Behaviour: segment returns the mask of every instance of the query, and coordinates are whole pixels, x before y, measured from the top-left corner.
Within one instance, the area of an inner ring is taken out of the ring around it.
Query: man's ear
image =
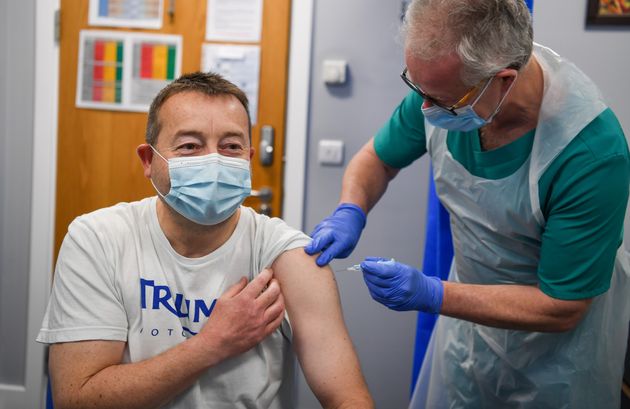
[[[504,91],[506,91],[516,79],[518,76],[518,72],[516,69],[512,68],[505,68],[495,75],[502,80],[502,87]]]
[[[255,153],[255,148],[253,147],[248,148],[250,149],[249,157],[250,161],[251,162]]]
[[[136,151],[141,161],[143,168],[145,177],[151,179],[151,165],[153,158],[153,151],[150,146],[150,145],[145,143],[138,146]]]

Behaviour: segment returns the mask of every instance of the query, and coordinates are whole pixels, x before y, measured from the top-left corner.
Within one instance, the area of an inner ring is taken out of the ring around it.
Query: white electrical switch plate
[[[340,140],[320,140],[319,144],[318,153],[318,160],[320,164],[325,165],[341,165],[343,161],[344,142]]]
[[[347,62],[344,60],[323,60],[323,78],[325,83],[331,85],[343,85],[346,81]]]

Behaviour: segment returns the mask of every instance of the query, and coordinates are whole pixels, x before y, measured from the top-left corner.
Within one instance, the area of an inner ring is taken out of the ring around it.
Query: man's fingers
[[[372,274],[370,272],[364,271],[363,274],[364,280],[369,287],[370,283],[371,285],[385,289],[391,287],[392,285],[392,280],[379,277]]]
[[[271,269],[263,269],[258,276],[253,279],[242,291],[243,294],[254,299],[258,297],[263,290],[267,287],[271,279],[273,274]]]
[[[329,251],[325,251],[320,254],[316,260],[316,264],[320,267],[323,267],[330,263],[330,262],[333,258]]]
[[[281,324],[284,318],[284,308],[282,308],[280,313],[276,315],[274,319],[266,325],[265,332],[265,337],[267,336],[277,329]]]
[[[328,230],[323,232],[316,235],[313,239],[310,244],[305,247],[306,254],[312,255],[322,251],[322,249],[327,248],[330,244],[334,242],[334,235]]]
[[[226,298],[231,298],[235,296],[243,290],[247,285],[247,279],[243,276],[238,282],[230,287],[224,292],[223,296],[228,297]]]
[[[269,283],[268,287],[258,296],[256,302],[264,308],[268,307],[276,301],[281,294],[281,290],[278,282],[276,279],[272,279]]]
[[[263,316],[265,321],[263,322],[268,323],[272,322],[277,319],[278,316],[283,316],[285,309],[284,299],[281,293],[276,301],[267,308],[266,309]]]
[[[348,251],[349,247],[347,241],[337,240],[331,244],[329,248],[325,251],[331,259],[336,258],[345,258],[350,254],[344,254]]]

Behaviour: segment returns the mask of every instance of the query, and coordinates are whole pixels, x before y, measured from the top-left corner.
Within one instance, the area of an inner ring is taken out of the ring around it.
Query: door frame
[[[44,372],[46,349],[44,345],[35,342],[48,301],[52,275],[54,221],[57,130],[58,76],[59,53],[55,38],[55,14],[59,7],[59,0],[35,2],[35,59],[33,137],[33,158],[31,194],[30,227],[27,311],[27,335],[24,386],[3,386],[2,403],[8,407],[23,408],[45,408],[47,378]]]
[[[290,226],[304,231],[305,186],[310,97],[312,44],[314,9],[314,0],[293,0],[291,7],[288,84],[286,132],[284,157],[285,161],[283,205],[283,218]]]

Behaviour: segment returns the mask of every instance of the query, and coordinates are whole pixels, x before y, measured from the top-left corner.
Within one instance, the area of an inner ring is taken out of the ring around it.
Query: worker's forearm
[[[397,170],[387,167],[378,157],[375,152],[371,140],[350,161],[344,174],[340,202],[343,203],[353,203],[359,206],[367,213],[378,201],[384,193],[390,180],[397,174]]]
[[[568,301],[555,299],[543,293],[538,287],[518,285],[478,285],[449,282],[444,282],[444,293],[441,314],[489,326],[509,329],[548,332],[557,332],[570,330],[579,322],[590,304],[589,300]]]
[[[359,396],[352,398],[348,399],[341,404],[336,406],[326,407],[326,409],[369,409],[374,408],[374,404],[369,394],[364,394],[363,396]]]
[[[85,380],[84,384],[80,387],[69,385],[58,385],[57,389],[61,392],[56,398],[55,405],[56,409],[73,408],[106,408],[127,409],[136,408],[140,409],[157,408],[165,404],[190,387],[207,368],[219,362],[221,358],[208,357],[208,352],[203,350],[196,336],[154,357],[140,362],[114,365],[107,367]]]

